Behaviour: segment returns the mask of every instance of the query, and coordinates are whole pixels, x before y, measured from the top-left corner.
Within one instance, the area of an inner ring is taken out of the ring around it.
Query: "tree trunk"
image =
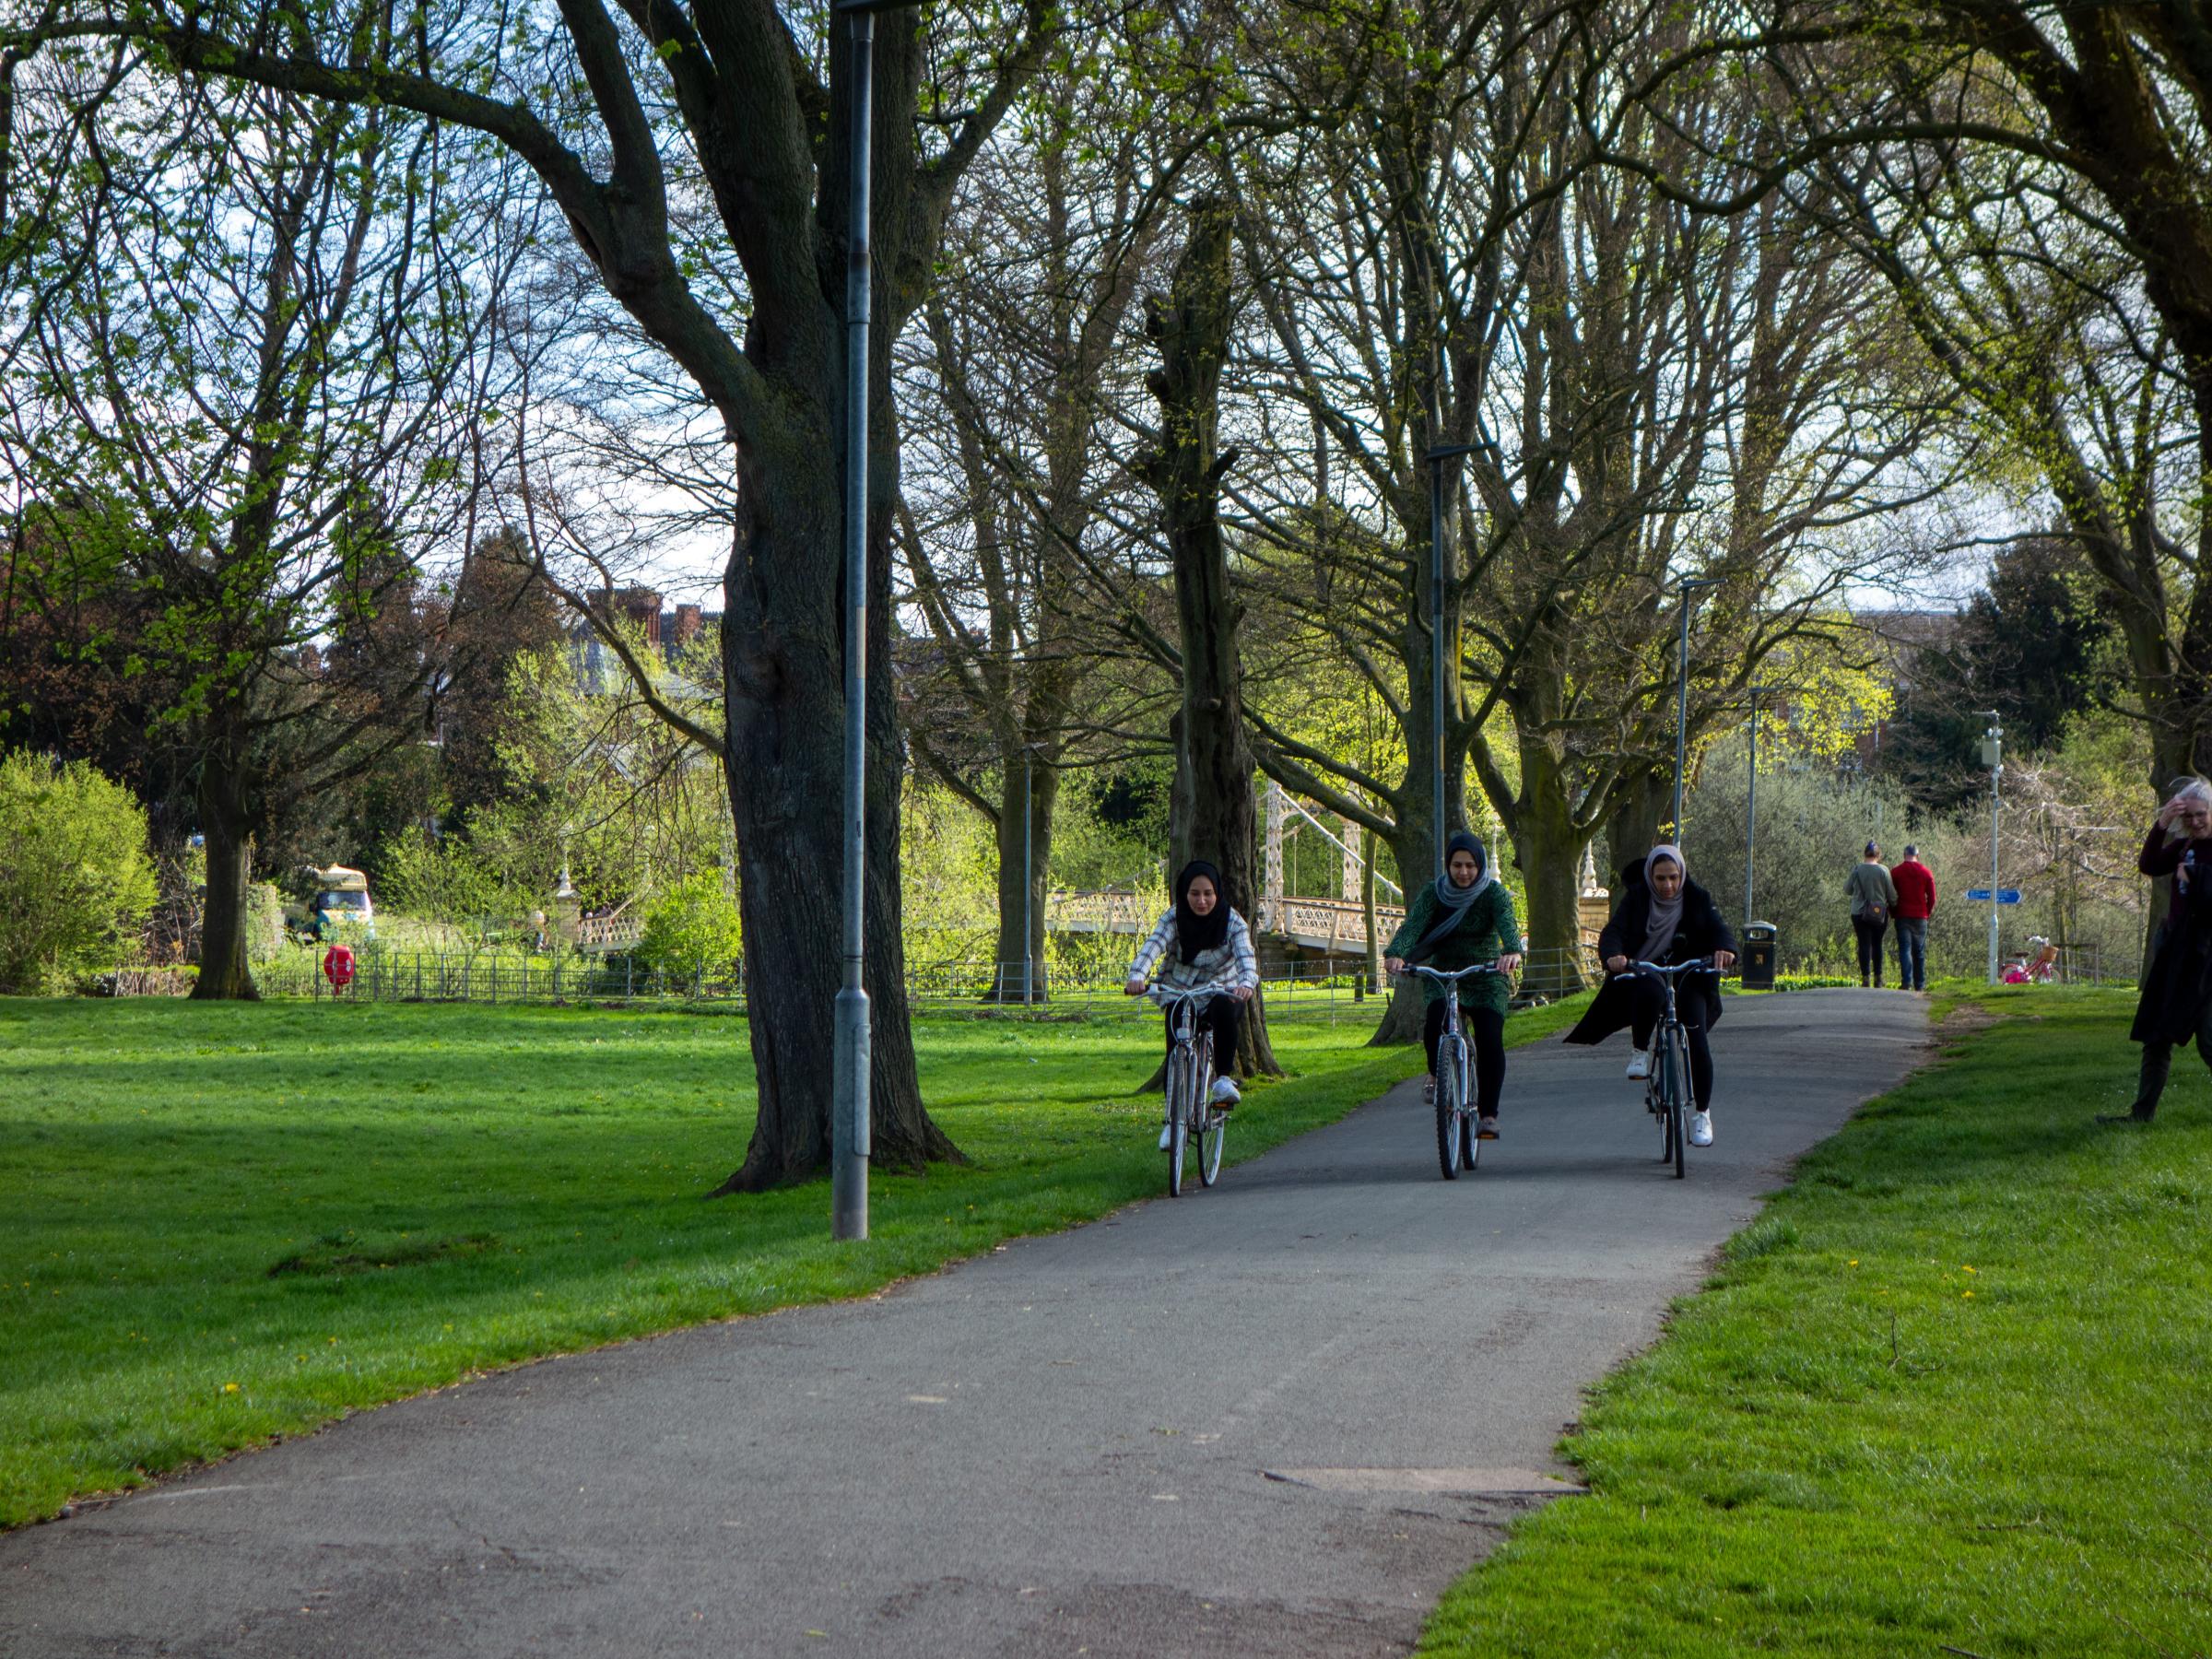
[[[1606,823],[1607,866],[1601,874],[1610,888],[1616,871],[1630,859],[1640,857],[1657,843],[1661,826],[1672,814],[1672,785],[1670,778],[1649,772],[1638,782],[1621,784]]]
[[[1218,452],[1218,383],[1231,321],[1231,214],[1225,203],[1205,198],[1194,205],[1189,241],[1174,269],[1170,294],[1147,300],[1147,334],[1159,347],[1162,362],[1147,381],[1162,409],[1161,445],[1139,468],[1162,499],[1163,524],[1173,563],[1182,664],[1182,691],[1171,838],[1176,867],[1192,856],[1209,858],[1224,872],[1223,900],[1256,923],[1254,759],[1242,718],[1239,628],[1243,608],[1231,589],[1218,508],[1219,479],[1236,458],[1236,451]],[[1240,1076],[1280,1075],[1267,1035],[1264,997],[1254,994],[1241,1022],[1236,1070]]]
[[[1433,879],[1436,856],[1430,822],[1424,814],[1417,824],[1410,814],[1399,814],[1396,833],[1389,838],[1405,888],[1405,901],[1409,908],[1421,886]],[[1395,1046],[1420,1041],[1427,1005],[1418,982],[1408,978],[1395,986],[1370,1046]],[[1410,800],[1417,792],[1410,783],[1405,794]]]
[[[251,879],[252,838],[236,774],[218,763],[219,745],[207,745],[198,793],[200,826],[205,843],[206,877],[199,971],[191,995],[195,1000],[260,1000],[248,960],[245,919],[247,889]]]
[[[830,1159],[834,1002],[841,984],[843,678],[841,559],[835,556],[842,522],[840,469],[807,463],[830,453],[832,410],[794,394],[785,406],[814,417],[792,419],[775,437],[740,450],[739,498],[745,516],[724,581],[728,602],[723,631],[727,720],[724,761],[738,849],[745,983],[759,1106],[746,1160],[716,1194],[761,1190],[817,1174]],[[871,1161],[899,1169],[959,1155],[923,1109],[903,981],[898,854],[899,790],[903,772],[891,698],[888,520],[871,513],[865,983],[871,998]],[[825,365],[824,384],[842,383]]]
[[[1580,948],[1579,866],[1591,833],[1577,825],[1570,782],[1551,749],[1541,742],[1522,744],[1522,788],[1515,805],[1513,836],[1517,859],[1527,883],[1529,962],[1524,980],[1529,991],[1556,998],[1583,989],[1586,982]]]
[[[996,828],[998,924],[993,999],[1005,1003],[1043,1003],[1051,988],[1045,970],[1045,908],[1053,818],[1059,783],[1058,768],[1041,764],[1031,771],[1017,766],[1006,768]]]

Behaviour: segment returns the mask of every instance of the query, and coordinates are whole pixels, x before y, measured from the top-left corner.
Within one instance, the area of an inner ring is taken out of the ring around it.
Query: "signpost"
[[[2018,904],[2023,901],[2020,889],[2011,888],[1995,889],[1995,902],[1999,904]],[[1992,900],[1992,889],[1986,888],[1968,889],[1966,897],[1970,901],[1986,902]]]

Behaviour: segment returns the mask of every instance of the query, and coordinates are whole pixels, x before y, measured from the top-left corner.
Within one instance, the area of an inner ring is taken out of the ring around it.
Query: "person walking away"
[[[2147,1124],[2152,1121],[2168,1077],[2174,1046],[2194,1040],[2200,1056],[2212,1067],[2212,784],[2191,777],[2177,781],[2171,797],[2156,816],[2139,856],[2138,868],[2146,877],[2172,878],[2168,910],[2151,937],[2151,958],[2129,1037],[2143,1048],[2136,1101],[2128,1114],[2100,1114],[2098,1123]]]
[[[1444,876],[1413,896],[1402,924],[1385,947],[1385,967],[1394,975],[1416,962],[1447,972],[1495,959],[1501,972],[1462,979],[1456,986],[1463,1027],[1469,1034],[1476,1062],[1478,1138],[1498,1139],[1500,1103],[1506,1065],[1503,1028],[1509,999],[1508,976],[1519,970],[1524,947],[1509,892],[1489,875],[1488,853],[1477,837],[1463,830],[1448,839]],[[1432,1095],[1450,987],[1424,978],[1421,982],[1427,1005],[1424,1037]]]
[[[1192,860],[1176,877],[1173,906],[1160,918],[1129,969],[1124,994],[1141,995],[1155,962],[1161,966],[1153,982],[1177,994],[1213,992],[1198,1021],[1198,1032],[1207,1035],[1215,1077],[1209,1098],[1213,1104],[1229,1111],[1241,1100],[1240,1090],[1230,1074],[1235,1064],[1241,1011],[1260,985],[1257,960],[1245,920],[1225,900],[1220,870],[1207,860]],[[1175,1018],[1172,1008],[1166,1012],[1167,1043],[1172,1053]],[[1172,1124],[1163,1124],[1159,1147],[1164,1151],[1171,1144]]]
[[[1926,932],[1936,902],[1936,887],[1931,871],[1918,858],[1916,846],[1909,843],[1903,849],[1903,859],[1888,872],[1896,897],[1893,912],[1897,938],[1900,987],[1915,992],[1924,992]]]
[[[1736,941],[1709,892],[1687,877],[1686,861],[1678,848],[1669,844],[1653,848],[1644,860],[1641,881],[1631,883],[1600,936],[1599,953],[1609,974],[1622,976],[1639,959],[1664,966],[1709,958],[1720,971],[1735,965]],[[1631,1080],[1648,1078],[1651,1039],[1664,1014],[1666,991],[1656,976],[1610,977],[1583,1018],[1562,1041],[1593,1045],[1626,1026],[1631,1029],[1633,1050],[1626,1074]],[[1713,1145],[1711,1104],[1715,1074],[1707,1033],[1723,1013],[1718,971],[1682,974],[1677,983],[1677,1012],[1685,1029],[1695,1108],[1688,1135],[1691,1147]]]
[[[1899,893],[1888,870],[1881,865],[1878,845],[1870,840],[1865,845],[1863,859],[1847,878],[1846,894],[1850,900],[1862,985],[1883,986],[1883,945],[1890,916],[1898,904]]]

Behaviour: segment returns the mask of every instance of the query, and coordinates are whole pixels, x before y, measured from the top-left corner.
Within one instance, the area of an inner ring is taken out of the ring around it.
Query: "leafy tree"
[[[2000,548],[1992,563],[1986,585],[1969,600],[1947,640],[1907,653],[1900,669],[1906,685],[1898,717],[1888,725],[1880,762],[1885,771],[1900,780],[1916,800],[1937,810],[1953,810],[1983,786],[1976,754],[1991,709],[2000,716],[2009,751],[2036,754],[2053,747],[2077,713],[2130,697],[2123,642],[2100,582],[2072,538],[2038,536]]]
[[[85,971],[112,965],[135,949],[137,929],[154,906],[157,887],[147,848],[147,814],[132,793],[86,762],[58,763],[45,757],[19,750],[0,759],[0,991],[60,991]]]
[[[121,672],[153,688],[147,738],[189,776],[208,863],[197,997],[253,997],[245,911],[255,842],[422,729],[443,656],[421,626],[422,567],[468,506],[465,434],[486,387],[477,334],[502,278],[495,179],[477,201],[451,188],[452,147],[433,125],[387,107],[357,112],[259,88],[167,80],[160,53],[126,43],[99,53],[67,41],[13,66],[12,216],[0,241],[0,273],[9,285],[11,374],[0,384],[0,444],[26,496],[13,572],[44,615],[88,590],[129,594],[136,624]],[[466,218],[468,252],[448,240]]]
[[[677,881],[655,897],[648,909],[637,955],[649,965],[669,974],[700,973],[719,977],[735,971],[743,956],[742,924],[737,906],[720,876],[704,872]]]
[[[611,10],[598,0],[571,0],[518,14],[453,6],[402,15],[330,4],[165,0],[110,9],[100,0],[68,0],[2,41],[12,49],[88,36],[147,45],[188,81],[251,84],[363,112],[404,111],[488,135],[527,166],[572,233],[578,272],[606,301],[593,324],[635,342],[622,375],[632,406],[654,401],[716,434],[712,512],[732,533],[725,582],[725,770],[737,824],[759,1103],[752,1144],[726,1190],[752,1190],[809,1175],[828,1162],[837,954],[824,946],[838,911],[841,763],[842,478],[865,456],[846,453],[844,299],[853,55],[825,13],[761,0],[657,0]],[[889,394],[889,343],[928,290],[953,190],[1049,50],[1056,19],[1033,0],[1016,10],[941,8],[927,38],[912,10],[876,21],[871,242],[877,276],[871,341],[867,500],[867,977],[873,1001],[872,1147],[878,1163],[909,1167],[956,1151],[923,1110],[903,992],[897,824],[900,766],[889,658],[890,535],[899,448]]]

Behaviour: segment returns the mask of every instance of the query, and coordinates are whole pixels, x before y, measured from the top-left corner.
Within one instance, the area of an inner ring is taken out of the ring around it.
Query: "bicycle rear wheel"
[[[1439,1042],[1435,1101],[1437,1144],[1442,1178],[1448,1181],[1456,1179],[1459,1169],[1463,1124],[1465,1065],[1464,1042],[1448,1032]]]
[[[1685,1099],[1688,1084],[1686,1053],[1678,1029],[1664,1034],[1661,1056],[1665,1078],[1664,1088],[1669,1152],[1677,1179],[1684,1179],[1686,1141]]]

